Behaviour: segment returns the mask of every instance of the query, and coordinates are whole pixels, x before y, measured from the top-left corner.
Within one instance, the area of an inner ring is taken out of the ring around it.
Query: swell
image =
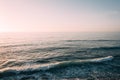
[[[64,40],[67,42],[74,42],[87,41],[102,41],[100,42],[106,41],[104,42],[113,41],[120,41],[120,40],[104,40],[100,39],[102,40]]]
[[[112,47],[103,47],[93,48],[90,50],[115,50],[120,49],[120,46],[114,46]]]
[[[13,53],[23,53],[21,52],[28,53],[35,53],[48,52],[52,52],[54,51],[65,50],[67,51],[73,48],[71,47],[47,47],[43,48],[38,48],[27,50],[19,50],[11,52]],[[82,49],[74,52],[76,53],[82,53],[80,52],[85,53],[88,51],[86,50],[120,50],[120,46],[113,46],[111,47],[99,47],[95,48],[97,47],[93,48],[80,48]]]
[[[26,51],[29,53],[36,53],[43,52],[47,52],[50,51],[48,52],[58,50],[70,49],[70,47],[47,47],[43,48],[37,48]]]
[[[14,59],[10,59],[5,61],[3,60],[4,61],[0,61],[1,62],[0,66],[0,70],[1,69],[8,67],[12,67],[17,66],[15,67],[19,66],[18,67],[28,64],[26,63],[32,63],[32,61],[30,60],[18,60]]]
[[[8,45],[0,46],[0,48],[7,48],[12,47],[16,47],[29,46],[34,46],[36,44],[15,44],[11,45]]]
[[[32,74],[44,71],[50,71],[54,69],[67,67],[70,66],[78,65],[78,66],[86,64],[101,64],[103,62],[109,61],[113,59],[113,56],[106,56],[108,57],[96,58],[93,59],[79,60],[65,61],[53,63],[41,65],[37,64],[29,64],[25,66],[17,67],[13,67],[5,68],[0,70],[0,78],[10,76],[14,76],[20,74]]]
[[[14,48],[18,47],[19,49],[10,50],[1,52],[2,54],[11,53],[46,53],[56,51],[63,50],[67,50],[71,48],[69,47],[63,47],[65,46],[61,47],[43,47],[37,48],[35,47],[40,45],[38,44],[39,45],[35,44],[20,44],[16,45],[10,45],[4,46],[0,46],[0,48],[9,48],[16,47]],[[31,47],[32,48],[27,48],[27,47]],[[22,48],[21,49],[21,47],[22,47]]]

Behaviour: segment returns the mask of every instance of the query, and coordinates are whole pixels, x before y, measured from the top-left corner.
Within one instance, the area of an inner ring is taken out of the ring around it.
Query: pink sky
[[[120,18],[120,12],[118,8],[116,7],[120,7],[115,3],[111,3],[113,2],[109,3],[114,5],[110,5],[104,2],[98,3],[103,5],[100,5],[99,6],[97,2],[92,3],[93,0],[86,2],[83,0],[77,1],[79,0],[74,0],[70,1],[66,0],[67,1],[56,0],[58,1],[52,0],[44,0],[46,1],[40,0],[0,0],[0,32],[112,32],[120,31],[120,22],[119,24]],[[113,8],[110,7],[113,6]]]

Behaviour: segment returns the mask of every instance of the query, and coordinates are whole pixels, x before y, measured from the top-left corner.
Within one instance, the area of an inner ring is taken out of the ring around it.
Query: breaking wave
[[[75,65],[79,65],[88,64],[86,63],[91,64],[89,63],[94,64],[98,63],[98,64],[103,62],[112,60],[113,58],[113,56],[106,56],[108,57],[97,58],[91,59],[81,60],[77,60],[65,61],[52,63],[46,64],[41,64],[43,65],[39,64],[31,63],[27,63],[23,66],[20,66],[16,67],[18,66],[13,67],[9,67],[1,69],[0,72],[0,78],[8,76],[14,76],[20,74],[32,74],[44,71],[49,71],[54,69],[59,68],[67,67]],[[10,60],[10,62],[10,63],[16,61],[14,60]],[[5,64],[5,63],[8,64],[9,62],[9,61],[6,62],[2,64],[6,65]]]

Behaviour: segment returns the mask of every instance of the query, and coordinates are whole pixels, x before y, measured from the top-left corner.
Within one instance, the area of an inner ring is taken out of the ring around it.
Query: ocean
[[[84,33],[83,32],[79,33],[68,32],[64,33],[60,32],[60,33],[47,33],[42,32],[44,33],[0,33],[0,80],[120,80],[120,33],[104,33],[100,32]]]

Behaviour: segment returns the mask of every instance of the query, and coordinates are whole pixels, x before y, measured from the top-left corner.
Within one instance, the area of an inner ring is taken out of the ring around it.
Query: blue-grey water
[[[0,80],[120,80],[120,33],[1,33],[0,36]]]

